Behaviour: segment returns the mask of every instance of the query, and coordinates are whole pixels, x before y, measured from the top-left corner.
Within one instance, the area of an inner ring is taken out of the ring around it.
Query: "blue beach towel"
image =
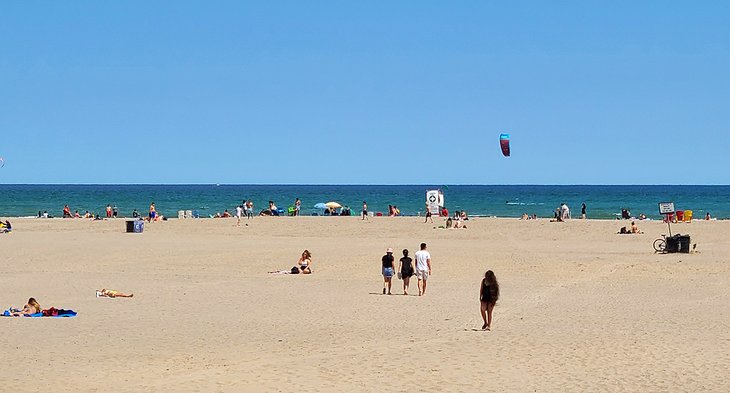
[[[42,312],[29,315],[25,315],[22,317],[38,318],[42,317],[47,318],[57,318],[70,317],[74,317],[78,314],[72,310],[59,310],[59,315],[53,316],[44,316]],[[13,317],[9,310],[5,310],[0,316],[7,317]]]

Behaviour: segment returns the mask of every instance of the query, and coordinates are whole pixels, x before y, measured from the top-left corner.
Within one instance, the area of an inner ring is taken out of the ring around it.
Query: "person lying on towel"
[[[11,307],[9,311],[10,311],[12,316],[26,316],[36,314],[41,312],[41,307],[35,299],[31,297],[28,301],[28,303],[24,306],[22,310],[18,310]]]

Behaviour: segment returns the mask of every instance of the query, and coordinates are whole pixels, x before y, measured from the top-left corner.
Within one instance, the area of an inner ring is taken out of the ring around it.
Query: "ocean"
[[[156,202],[157,210],[170,217],[177,217],[177,210],[196,210],[205,217],[228,209],[233,215],[236,206],[244,199],[253,201],[256,212],[267,207],[271,199],[282,210],[293,204],[296,197],[302,200],[302,215],[322,214],[321,210],[315,208],[314,204],[334,201],[351,208],[354,214],[359,214],[363,200],[368,202],[369,211],[387,213],[389,205],[396,205],[403,215],[414,216],[425,214],[425,192],[430,189],[441,189],[445,197],[445,205],[450,211],[465,210],[472,216],[519,217],[524,213],[541,217],[552,217],[555,209],[562,203],[567,203],[574,218],[579,216],[581,204],[586,203],[588,218],[611,219],[620,214],[622,208],[628,208],[634,216],[642,214],[655,219],[661,218],[658,209],[658,202],[674,202],[677,210],[693,210],[695,218],[703,218],[707,212],[719,219],[730,219],[730,186],[675,185],[433,185],[165,185],[18,185],[0,184],[0,217],[36,216],[40,210],[55,216],[61,216],[63,205],[68,204],[73,212],[77,210],[82,214],[86,211],[103,214],[107,204],[116,205],[121,216],[130,217],[134,208],[146,215],[150,202]]]

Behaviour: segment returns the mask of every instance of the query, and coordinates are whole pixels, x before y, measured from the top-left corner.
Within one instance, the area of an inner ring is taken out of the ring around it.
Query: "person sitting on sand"
[[[523,220],[529,220],[530,218],[527,213],[523,213],[523,214],[520,219]]]
[[[67,205],[65,205],[63,209],[63,212],[62,217],[65,218],[70,218],[72,217],[69,206]]]
[[[81,216],[78,210],[76,210],[74,214],[74,218],[81,218]]]
[[[298,262],[298,266],[301,273],[304,274],[310,274],[312,273],[311,266],[311,259],[312,255],[309,251],[305,249],[302,254]]]
[[[460,215],[456,220],[454,224],[453,228],[458,229],[458,228],[462,228],[466,229],[466,226],[463,219]]]
[[[273,201],[269,201],[269,207],[270,215],[275,216],[279,216],[278,208],[277,207]]]
[[[26,316],[36,314],[41,312],[41,307],[35,299],[31,297],[26,304],[22,310],[15,310],[10,307],[11,316]]]
[[[0,222],[0,233],[11,233],[12,231],[12,226],[9,220],[7,220],[3,223],[4,222]]]
[[[130,298],[134,296],[133,294],[127,294],[114,290],[107,289],[103,289],[99,291],[97,291],[97,297],[107,297],[111,298],[122,297],[128,297]]]
[[[644,232],[641,232],[635,222],[636,221],[632,221],[631,225],[631,229],[630,230],[631,234],[641,234]]]
[[[222,217],[223,218],[230,218],[231,216],[228,210],[226,209],[223,214]]]
[[[711,220],[711,216],[709,212],[707,212],[705,218],[705,220]]]

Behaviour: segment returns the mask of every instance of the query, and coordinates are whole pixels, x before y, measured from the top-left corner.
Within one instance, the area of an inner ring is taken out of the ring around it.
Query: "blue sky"
[[[1,2],[0,7],[0,154],[7,162],[0,172],[0,183],[187,183],[414,184],[730,184],[730,2],[614,1],[529,1],[215,2],[83,2]],[[498,140],[501,131],[512,134],[512,158],[501,157]]]

